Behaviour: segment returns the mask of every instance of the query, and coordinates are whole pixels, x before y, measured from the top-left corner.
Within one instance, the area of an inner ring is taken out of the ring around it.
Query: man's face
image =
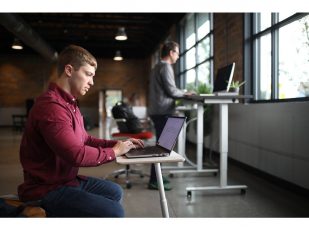
[[[82,66],[77,70],[76,71],[73,67],[72,69],[71,76],[69,80],[71,92],[72,95],[76,97],[85,95],[88,91],[92,85],[94,85],[93,77],[95,76],[95,67],[92,66],[88,64],[87,64]]]
[[[171,58],[172,64],[175,64],[177,61],[179,57],[179,48],[177,47],[173,50],[172,50],[170,54],[171,54]]]

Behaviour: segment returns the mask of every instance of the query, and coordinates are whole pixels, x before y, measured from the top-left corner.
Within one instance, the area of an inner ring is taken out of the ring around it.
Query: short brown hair
[[[163,58],[169,55],[170,51],[174,51],[176,47],[179,49],[179,44],[173,41],[168,42],[164,43],[161,49],[161,58]]]
[[[67,64],[71,64],[74,68],[76,70],[77,70],[82,66],[86,64],[88,64],[97,68],[97,62],[94,56],[89,52],[85,49],[79,46],[75,45],[70,45],[63,49],[63,50],[59,55],[57,65],[57,71],[59,76],[63,73],[64,69]]]

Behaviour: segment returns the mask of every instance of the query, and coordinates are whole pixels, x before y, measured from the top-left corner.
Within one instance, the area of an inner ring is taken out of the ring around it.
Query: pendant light
[[[123,58],[120,51],[118,49],[115,54],[114,59],[116,61],[122,61],[123,59]]]
[[[118,31],[115,37],[116,40],[122,40],[120,41],[127,40],[127,36],[125,30],[125,28],[124,27],[120,27],[119,26]]]

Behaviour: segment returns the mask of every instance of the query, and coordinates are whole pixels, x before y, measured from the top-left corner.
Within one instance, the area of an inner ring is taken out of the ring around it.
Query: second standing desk
[[[243,194],[248,187],[245,185],[227,185],[227,173],[228,151],[228,105],[234,103],[238,103],[239,99],[247,99],[252,98],[252,96],[240,95],[235,95],[231,96],[225,95],[219,96],[189,96],[185,98],[192,101],[197,103],[197,157],[198,170],[202,168],[203,158],[203,140],[204,136],[203,131],[203,124],[204,104],[219,104],[219,135],[220,169],[220,185],[216,186],[196,187],[186,187],[187,194],[187,198],[190,199],[192,195],[192,191],[207,190],[217,190],[236,189],[240,189]]]

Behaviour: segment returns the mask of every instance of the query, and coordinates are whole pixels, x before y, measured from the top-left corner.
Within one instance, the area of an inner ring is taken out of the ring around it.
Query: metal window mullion
[[[261,84],[260,67],[261,69],[260,62],[261,57],[260,50],[260,38],[262,37],[253,37],[252,40],[253,44],[252,48],[253,56],[253,63],[252,61],[253,66],[252,71],[254,83],[253,86],[253,92],[254,98],[259,99],[261,99],[260,84]],[[253,13],[252,25],[253,33],[251,34],[255,34],[260,26],[260,14],[258,13],[254,14]]]
[[[214,55],[214,41],[213,43],[214,37],[214,32],[213,17],[213,13],[211,13],[209,14],[210,18],[209,16],[210,22],[210,32],[211,30],[210,39],[210,57],[212,57],[210,61],[210,82],[211,86],[213,86],[214,80],[214,57],[213,59]]]
[[[198,34],[197,35],[198,29],[198,18],[196,12],[194,15],[194,25],[195,41],[195,69],[194,67],[195,71],[195,85],[197,88],[198,84],[198,73],[197,69],[198,69],[197,65],[198,61]]]
[[[252,72],[252,59],[249,57],[253,57],[252,52],[252,42],[251,38],[252,32],[252,14],[248,13],[245,13],[244,16],[244,61],[243,59],[244,65],[244,81],[246,81],[246,83],[244,86],[244,94],[247,95],[251,94],[252,90],[252,86],[253,78],[252,80],[253,75],[251,74]]]
[[[279,97],[279,79],[278,75],[279,65],[279,29],[275,28],[273,28],[271,34],[271,49],[272,53],[271,62],[271,99],[278,99]],[[274,25],[278,22],[279,16],[279,14],[277,13],[272,13],[272,25]]]

